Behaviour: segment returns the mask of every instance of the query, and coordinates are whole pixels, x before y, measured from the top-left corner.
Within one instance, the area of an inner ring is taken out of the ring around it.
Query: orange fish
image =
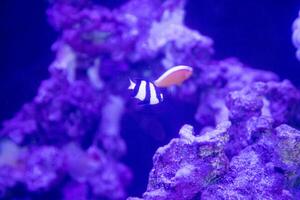
[[[168,87],[174,85],[179,85],[191,76],[193,72],[193,68],[192,68],[188,66],[180,65],[171,68],[161,75],[158,79],[154,81],[154,84],[158,87]]]

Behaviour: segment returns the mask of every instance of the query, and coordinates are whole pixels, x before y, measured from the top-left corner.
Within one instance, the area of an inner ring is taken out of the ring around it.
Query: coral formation
[[[249,67],[234,58],[219,60],[213,58],[213,40],[184,25],[184,0],[132,0],[115,9],[109,9],[91,0],[52,0],[47,11],[49,21],[61,35],[52,47],[57,57],[49,67],[50,78],[42,83],[35,98],[30,103],[26,103],[14,117],[4,123],[1,131],[0,176],[1,198],[14,198],[13,190],[29,191],[32,198],[50,191],[59,194],[52,199],[124,199],[128,196],[126,190],[132,178],[132,171],[120,160],[126,153],[126,144],[120,135],[122,118],[127,111],[140,109],[130,100],[127,90],[129,75],[138,76],[152,80],[168,68],[177,65],[188,65],[193,67],[193,77],[179,87],[173,86],[167,89],[168,97],[181,103],[189,103],[197,107],[194,116],[200,130],[196,130],[190,125],[184,125],[179,132],[179,136],[157,150],[153,158],[153,168],[150,172],[148,186],[142,198],[128,197],[132,200],[194,199],[300,199],[299,185],[300,175],[300,132],[294,128],[299,128],[300,92],[287,80],[282,81],[274,73]],[[293,42],[299,49],[299,18],[294,23]]]
[[[292,40],[294,44],[294,45],[297,49],[296,54],[297,59],[300,60],[300,49],[299,51],[300,47],[300,13],[299,11],[299,15],[298,17],[294,22],[292,28],[293,33],[292,36]]]
[[[263,105],[262,97],[259,97],[257,91],[263,92],[265,90],[256,90],[265,85],[258,82],[259,87],[244,90],[237,92],[236,97],[229,101],[235,100],[236,106],[229,107],[231,113],[230,121],[219,124],[215,129],[206,131],[195,135],[192,127],[187,125],[183,126],[179,133],[181,138],[172,139],[170,143],[165,146],[158,149],[153,158],[153,168],[150,173],[147,190],[143,195],[142,199],[149,200],[174,199],[294,199],[299,197],[299,186],[296,181],[299,180],[299,144],[300,131],[297,130],[285,124],[276,127],[275,120],[270,116],[262,115],[261,112]],[[128,200],[133,200],[136,198],[128,198]],[[267,87],[262,87],[267,91]]]

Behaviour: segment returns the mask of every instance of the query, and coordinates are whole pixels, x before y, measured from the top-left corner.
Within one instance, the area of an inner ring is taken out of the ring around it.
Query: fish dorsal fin
[[[130,79],[129,80],[130,84],[128,88],[128,89],[133,90],[135,88],[136,84]]]
[[[154,82],[157,87],[168,87],[174,85],[178,85],[180,84],[191,76],[193,71],[193,68],[188,66],[182,65],[178,65],[180,66],[176,66],[169,69],[164,73],[156,80]]]

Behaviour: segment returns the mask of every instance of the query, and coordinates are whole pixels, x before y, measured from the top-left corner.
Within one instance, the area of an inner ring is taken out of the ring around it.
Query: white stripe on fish
[[[156,94],[155,86],[151,83],[150,84],[150,104],[152,105],[160,103],[159,102],[159,100]]]
[[[142,101],[144,101],[146,97],[146,81],[141,81],[140,86],[139,84],[138,92],[135,97],[136,98]]]

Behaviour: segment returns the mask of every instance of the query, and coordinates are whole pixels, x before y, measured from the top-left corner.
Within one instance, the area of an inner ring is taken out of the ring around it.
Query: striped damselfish
[[[192,74],[193,70],[191,67],[182,65],[181,65],[170,68],[158,78],[158,79],[153,82],[140,79],[138,79],[134,82],[130,79],[129,78],[130,84],[128,88],[128,89],[133,91],[132,92],[132,96],[140,101],[140,104],[150,105],[154,105],[162,102],[163,100],[163,95],[161,92],[159,88],[164,88],[169,87],[173,85],[179,85],[184,81],[189,78]]]

